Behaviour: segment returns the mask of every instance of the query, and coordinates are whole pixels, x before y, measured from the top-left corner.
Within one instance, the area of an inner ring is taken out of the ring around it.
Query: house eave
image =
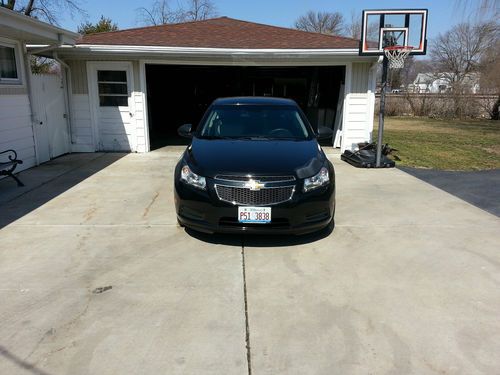
[[[101,45],[79,44],[73,47],[63,46],[59,49],[60,54],[67,56],[72,55],[112,55],[148,58],[176,56],[225,57],[229,56],[238,57],[269,58],[278,58],[295,57],[299,58],[316,57],[354,57],[369,61],[375,60],[373,57],[369,57],[359,56],[359,52],[357,48],[347,49],[249,49],[215,48],[179,47],[152,46],[114,45]]]
[[[13,38],[18,40],[22,40],[27,43],[51,44],[55,43],[62,44],[68,44],[73,45],[80,36],[79,34],[57,27],[8,9],[0,7],[0,35],[7,37]]]

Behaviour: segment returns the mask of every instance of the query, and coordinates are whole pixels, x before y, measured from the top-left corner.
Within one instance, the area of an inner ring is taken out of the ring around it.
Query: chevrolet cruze
[[[314,132],[305,115],[294,101],[288,99],[248,97],[216,99],[210,106],[195,130],[189,123],[178,128],[178,134],[193,139],[175,168],[175,205],[179,224],[198,231],[212,233],[216,232],[231,233],[283,233],[302,234],[319,230],[333,223],[335,208],[335,176],[333,167],[316,139],[332,137],[331,129],[320,127],[319,133]]]

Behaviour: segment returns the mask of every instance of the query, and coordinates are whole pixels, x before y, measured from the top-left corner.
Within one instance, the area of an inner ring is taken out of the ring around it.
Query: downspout
[[[65,103],[67,115],[66,117],[68,134],[70,142],[70,144],[74,144],[72,133],[72,111],[70,97],[70,92],[72,95],[72,75],[71,68],[66,62],[59,58],[57,53],[55,50],[53,53],[53,59],[57,61],[64,69],[63,80],[63,84],[65,88],[64,93],[65,91]]]

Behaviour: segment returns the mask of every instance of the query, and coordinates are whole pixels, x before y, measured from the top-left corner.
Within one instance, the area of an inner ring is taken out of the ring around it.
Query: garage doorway
[[[320,126],[334,127],[336,117],[341,116],[337,112],[337,105],[345,79],[345,66],[269,67],[215,66],[195,66],[146,64],[146,72],[148,115],[150,146],[151,150],[170,145],[185,145],[187,140],[177,136],[177,128],[183,124],[190,123],[196,127],[205,111],[213,100],[220,97],[243,96],[265,96],[290,98],[296,101],[306,114],[314,128]]]

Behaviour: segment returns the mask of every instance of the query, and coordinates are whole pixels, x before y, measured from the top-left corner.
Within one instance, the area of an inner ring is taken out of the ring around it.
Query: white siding
[[[369,87],[370,63],[352,63],[352,84],[351,93],[366,93]]]
[[[374,97],[373,93],[356,94],[348,94],[345,100],[344,116],[343,135],[342,151],[347,149],[352,150],[356,148],[358,143],[368,141],[371,139],[371,133],[373,125],[373,109]]]
[[[351,71],[350,89],[344,100],[344,106],[342,132],[342,137],[341,152],[347,149],[352,150],[357,149],[357,144],[363,142],[370,142],[372,137],[375,99],[374,90],[374,73],[371,67],[371,63],[353,63]]]
[[[79,95],[73,94],[71,97],[71,102],[72,118],[71,125],[72,147],[72,152],[91,152],[95,151],[94,143],[93,142],[89,95]]]
[[[18,166],[16,171],[20,171],[36,165],[35,150],[30,108],[28,95],[0,95],[0,152],[9,149],[14,149],[17,153],[19,159],[23,160],[23,164]]]
[[[134,116],[136,124],[136,132],[137,136],[136,143],[136,152],[146,152],[147,148],[146,143],[146,138],[145,136],[146,132],[145,128],[146,126],[146,122],[144,112],[144,96],[142,92],[137,91],[132,94],[134,99]]]

